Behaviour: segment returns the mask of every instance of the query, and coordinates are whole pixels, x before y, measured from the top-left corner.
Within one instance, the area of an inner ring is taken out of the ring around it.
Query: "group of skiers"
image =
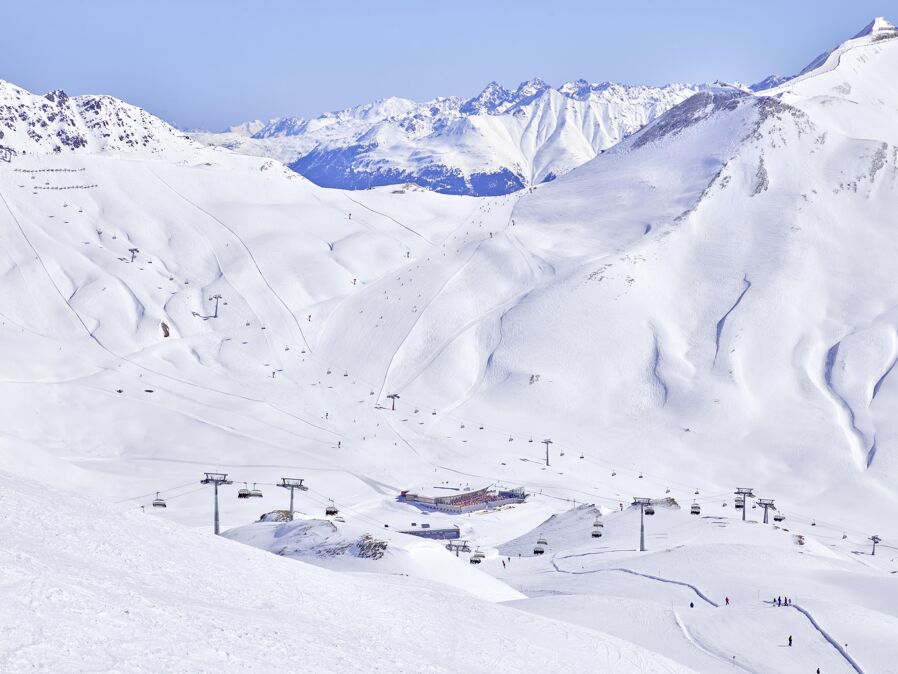
[[[788,606],[792,605],[788,597],[777,597],[772,600],[772,605],[775,607],[784,606],[782,605]]]

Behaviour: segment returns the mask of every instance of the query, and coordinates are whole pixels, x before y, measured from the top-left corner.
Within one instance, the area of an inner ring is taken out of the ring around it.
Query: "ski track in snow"
[[[847,652],[841,644],[830,635],[827,631],[823,629],[810,612],[799,605],[793,603],[789,605],[807,618],[815,630],[819,632],[827,642],[831,644],[854,670],[859,674],[864,674],[863,670],[855,660]]]
[[[434,247],[436,244],[412,228],[395,219],[395,218],[385,213],[378,211],[351,197],[347,194],[344,194],[345,197],[354,203],[371,212],[386,218],[400,226],[425,241]]]
[[[686,640],[694,646],[700,651],[713,658],[747,672],[755,672],[755,670],[743,665],[736,660],[728,658],[709,647],[694,636],[688,629],[676,610],[673,610],[674,619],[676,623]]]
[[[622,567],[606,568],[581,571],[572,571],[561,569],[558,565],[554,558],[551,562],[557,572],[572,575],[582,575],[612,571],[625,573],[669,584],[677,585],[689,588],[700,598],[715,608],[720,606],[712,600],[697,587],[687,582],[668,579],[658,576],[643,573]]]
[[[305,336],[301,326],[294,313],[272,286],[262,271],[250,248],[246,243],[234,230],[213,214],[196,203],[174,188],[154,172],[150,171],[151,174],[177,196],[210,218],[231,234],[244,250],[252,266],[256,271],[260,279],[267,287],[272,295],[280,304],[292,320],[298,331],[301,338],[309,353],[313,352]]]

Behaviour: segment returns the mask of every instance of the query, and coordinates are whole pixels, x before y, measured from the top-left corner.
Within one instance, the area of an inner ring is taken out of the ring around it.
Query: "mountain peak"
[[[872,36],[874,40],[898,37],[898,29],[889,21],[883,17],[877,17],[851,39],[855,39],[868,36]]]
[[[491,81],[477,96],[466,101],[460,108],[460,112],[464,114],[494,114],[502,109],[502,107],[512,99],[513,94],[495,81]]]

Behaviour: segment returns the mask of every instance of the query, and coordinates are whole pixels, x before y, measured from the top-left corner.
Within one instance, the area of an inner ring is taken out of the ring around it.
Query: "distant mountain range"
[[[707,86],[676,84],[659,87],[637,86],[576,80],[555,88],[536,78],[509,90],[492,81],[475,98],[440,98],[422,103],[400,98],[390,98],[309,119],[290,117],[243,123],[223,133],[190,133],[196,139],[247,154],[274,157],[288,164],[292,169],[321,186],[348,189],[360,189],[391,184],[412,183],[443,193],[486,196],[504,194],[551,180],[584,163]]]

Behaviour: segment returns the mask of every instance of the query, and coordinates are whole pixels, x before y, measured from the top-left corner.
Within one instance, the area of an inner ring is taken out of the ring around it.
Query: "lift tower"
[[[214,484],[214,531],[215,535],[220,535],[219,512],[219,508],[218,489],[219,485],[229,485],[234,482],[228,479],[227,474],[219,473],[205,472],[205,478],[200,482],[203,484]]]
[[[774,500],[772,499],[759,498],[756,504],[764,509],[763,523],[768,525],[768,509],[775,509]],[[743,515],[745,509],[743,503]]]
[[[754,496],[752,488],[737,488],[735,492],[736,496],[742,496],[743,500],[742,515],[742,520],[745,521],[746,517],[747,502],[747,498],[753,498]]]
[[[295,490],[308,491],[308,487],[303,484],[303,479],[281,477],[281,483],[276,486],[290,490],[290,505],[289,510],[290,520],[293,521],[294,505],[294,494]]]
[[[640,511],[640,538],[639,551],[645,551],[644,536],[644,517],[645,507],[651,505],[653,499],[647,498],[634,497],[633,501],[631,505],[639,507]]]

